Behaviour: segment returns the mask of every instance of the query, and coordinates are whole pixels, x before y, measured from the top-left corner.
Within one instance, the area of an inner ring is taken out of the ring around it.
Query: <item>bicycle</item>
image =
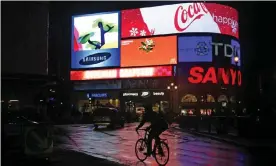
[[[159,165],[164,166],[168,163],[169,159],[169,149],[167,141],[167,139],[160,139],[160,143],[158,146],[155,140],[154,143],[154,147],[152,151],[152,154],[156,161]],[[143,153],[145,153],[147,149],[148,137],[149,131],[148,131],[145,129],[138,129],[145,131],[145,133],[144,138],[139,138],[136,143],[135,148],[135,153],[137,158],[142,162],[146,160],[148,156]],[[161,161],[164,156],[165,158],[165,159],[164,163],[161,163],[161,162],[157,156],[161,155]],[[143,157],[140,157],[138,153],[142,151]],[[140,136],[139,132],[137,131],[138,136]]]

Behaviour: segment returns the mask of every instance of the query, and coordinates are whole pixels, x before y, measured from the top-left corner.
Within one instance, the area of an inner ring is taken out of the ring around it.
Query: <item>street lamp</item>
[[[174,101],[174,96],[173,92],[175,89],[176,91],[178,87],[176,87],[178,86],[173,83],[172,83],[166,87],[168,88],[166,89],[170,90],[170,94],[171,98],[170,96],[171,101],[170,102],[172,110],[173,112],[174,110],[174,103],[173,105]]]
[[[236,106],[236,110],[235,110],[237,114],[238,110],[237,111],[238,107],[238,69],[239,57],[237,56],[235,56],[234,59],[236,71],[236,91],[235,95],[236,93],[235,97],[236,95],[235,99],[236,103],[235,101]]]

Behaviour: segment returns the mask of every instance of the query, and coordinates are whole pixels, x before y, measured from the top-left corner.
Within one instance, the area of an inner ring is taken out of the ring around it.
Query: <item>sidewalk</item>
[[[198,132],[194,130],[189,130],[180,128],[179,126],[175,126],[174,128],[178,130],[179,130],[190,133],[198,136],[210,138],[215,140],[227,143],[236,145],[237,146],[241,146],[247,148],[263,148],[261,147],[270,148],[276,151],[276,140],[272,139],[254,139],[250,140],[233,135],[227,134],[229,135],[218,135],[214,133],[202,132]]]

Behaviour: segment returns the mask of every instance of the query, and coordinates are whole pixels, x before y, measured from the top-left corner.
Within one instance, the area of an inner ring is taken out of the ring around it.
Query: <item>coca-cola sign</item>
[[[121,36],[123,38],[146,36],[169,34],[182,33],[195,32],[216,33],[230,35],[239,38],[238,25],[238,14],[236,10],[230,7],[223,5],[212,3],[206,3],[185,3],[152,7],[135,9],[125,10],[121,12],[122,19]]]
[[[194,3],[190,5],[189,4],[188,8],[185,8],[181,5],[177,8],[175,13],[174,22],[175,27],[179,32],[183,32],[184,31],[196,20],[201,19],[201,17],[208,13],[208,10],[203,3]]]

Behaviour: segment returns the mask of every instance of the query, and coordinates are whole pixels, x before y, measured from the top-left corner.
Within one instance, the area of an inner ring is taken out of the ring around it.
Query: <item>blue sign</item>
[[[179,37],[178,40],[178,61],[181,62],[212,62],[212,44],[211,46],[212,41],[212,37],[210,36],[198,37],[200,36],[193,36],[191,37]]]
[[[72,24],[71,61],[71,68],[76,69],[82,69],[104,67],[116,67],[120,66],[120,12],[110,12],[106,13],[102,13],[85,15],[76,16],[72,17]]]
[[[240,46],[239,42],[235,40],[231,40],[231,45],[233,46],[235,53],[234,51],[234,56],[230,57],[233,58],[231,60],[231,64],[236,65],[235,61],[234,60],[235,56],[238,56],[239,60],[237,65],[240,66],[241,64],[241,59]]]
[[[108,94],[107,96],[107,93],[91,93],[89,94],[88,92],[87,97],[90,98],[107,98]]]
[[[107,67],[116,67],[120,66],[120,52],[118,48],[114,48],[112,49],[92,50],[84,51],[72,52],[71,64],[71,68],[76,69],[80,68],[83,69],[88,68]]]

